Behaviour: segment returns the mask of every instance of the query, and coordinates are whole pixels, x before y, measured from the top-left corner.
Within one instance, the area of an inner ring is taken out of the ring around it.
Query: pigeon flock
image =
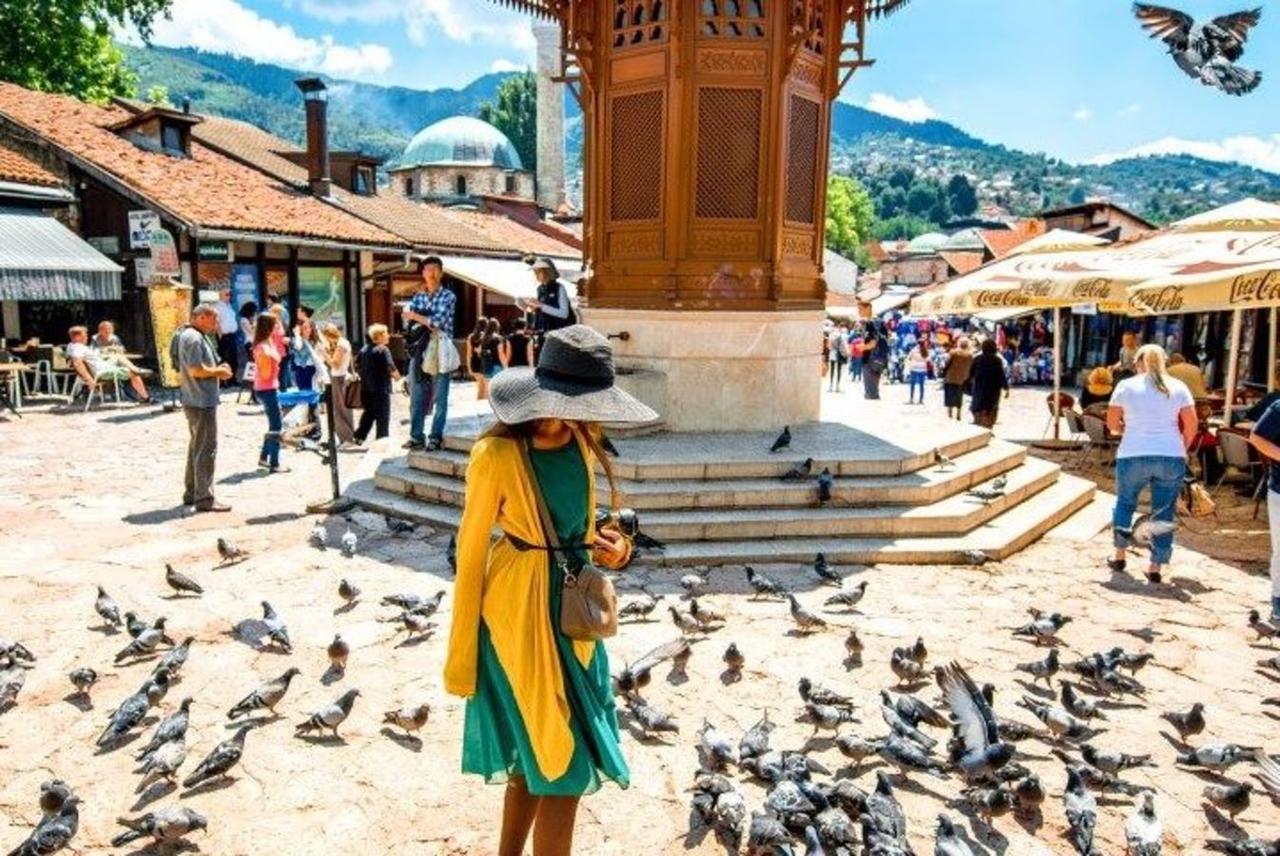
[[[288,739],[271,725],[281,718],[293,718],[295,738],[325,742],[342,741],[341,727],[354,713],[360,690],[348,689],[331,702],[311,711],[294,707],[287,700],[292,684],[304,677],[295,665],[249,691],[201,699],[197,713],[190,695],[174,702],[186,662],[215,641],[188,635],[178,641],[168,628],[183,621],[181,616],[145,618],[138,612],[124,610],[104,587],[98,585],[92,607],[96,617],[84,632],[125,639],[110,661],[77,666],[66,677],[74,691],[66,698],[86,716],[98,717],[90,697],[102,671],[126,677],[126,686],[139,682],[138,689],[110,706],[95,741],[84,751],[117,755],[137,776],[134,809],[123,801],[115,808],[120,831],[111,841],[112,847],[145,846],[144,852],[170,852],[194,846],[190,834],[208,830],[211,820],[198,810],[199,794],[233,783],[240,762],[258,741]],[[86,852],[76,841],[81,811],[111,812],[108,794],[95,792],[87,804],[69,783],[79,771],[71,769],[41,785],[30,833],[21,841],[0,845],[0,852],[13,856],[46,856],[60,852]],[[36,644],[0,638],[0,715],[21,706],[26,673],[42,668]],[[261,619],[246,619],[224,631],[265,651],[273,650],[288,658],[294,647],[284,618],[264,599]],[[403,592],[383,595],[381,605],[395,607],[394,621],[419,628],[439,610],[445,591],[429,596]],[[387,735],[421,745],[417,734],[428,722],[433,706],[419,701],[383,713]],[[161,580],[177,612],[182,601],[203,597],[207,587],[166,563]],[[351,649],[339,631],[326,650],[334,679],[344,678]],[[360,589],[344,578],[337,585],[335,617],[360,604]],[[221,537],[216,544],[220,567],[249,559],[249,553]],[[344,551],[355,549],[355,535],[348,529],[341,542]],[[179,790],[178,801],[151,809],[150,805]],[[223,740],[212,740],[218,732],[229,733]],[[135,752],[121,751],[134,742]],[[209,712],[220,706],[225,715]],[[204,743],[203,756],[194,750]]]

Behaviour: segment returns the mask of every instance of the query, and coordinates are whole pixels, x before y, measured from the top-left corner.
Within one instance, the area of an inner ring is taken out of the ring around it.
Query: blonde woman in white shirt
[[[1150,488],[1151,516],[1156,521],[1173,523],[1176,503],[1186,470],[1186,454],[1197,433],[1197,420],[1193,398],[1185,383],[1167,374],[1165,351],[1159,345],[1149,344],[1138,348],[1134,357],[1134,375],[1117,384],[1110,398],[1107,413],[1107,425],[1110,431],[1121,436],[1116,462],[1116,503],[1113,516],[1114,557],[1107,563],[1113,572],[1122,572],[1139,497],[1144,489]],[[1153,584],[1161,583],[1164,566],[1170,562],[1173,546],[1173,529],[1155,537],[1146,578]]]
[[[330,405],[333,409],[335,433],[343,449],[359,448],[355,442],[354,427],[351,411],[347,408],[345,391],[347,379],[351,373],[352,347],[335,323],[326,323],[322,329],[325,346],[323,350],[323,358],[328,371],[330,383]]]

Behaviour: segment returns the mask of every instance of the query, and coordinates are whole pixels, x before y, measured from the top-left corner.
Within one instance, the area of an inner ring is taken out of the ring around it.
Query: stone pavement
[[[0,472],[0,580],[7,600],[0,635],[25,642],[38,657],[15,707],[0,715],[0,846],[16,847],[35,818],[38,784],[54,775],[69,781],[86,799],[76,848],[82,853],[105,853],[118,816],[181,801],[210,817],[210,834],[195,837],[202,852],[219,854],[494,853],[501,792],[457,772],[463,703],[440,692],[440,672],[452,598],[446,596],[438,634],[420,643],[407,642],[377,598],[390,592],[450,590],[443,539],[428,530],[396,535],[374,514],[325,520],[331,544],[349,529],[360,537],[355,558],[310,546],[306,502],[326,496],[329,479],[317,456],[285,452],[293,473],[266,476],[253,468],[265,421],[257,409],[227,401],[220,410],[219,496],[235,507],[230,515],[186,516],[176,507],[185,435],[183,417],[156,409],[108,408],[87,414],[29,411],[24,419],[0,418],[6,461]],[[666,741],[641,741],[628,729],[623,745],[634,774],[628,794],[609,787],[582,804],[578,853],[723,853],[705,830],[690,830],[687,789],[695,766],[694,733],[704,716],[736,737],[767,707],[778,724],[774,746],[797,749],[810,737],[793,687],[800,674],[854,695],[862,722],[845,728],[868,737],[883,733],[875,706],[879,689],[893,684],[888,651],[923,634],[935,664],[959,659],[978,680],[995,683],[1000,716],[1033,723],[1014,703],[1027,689],[1014,665],[1044,655],[1008,633],[1030,607],[1057,609],[1076,618],[1063,633],[1067,660],[1114,645],[1156,652],[1156,662],[1138,675],[1148,688],[1144,698],[1102,700],[1110,717],[1101,747],[1152,753],[1156,766],[1128,774],[1133,783],[1154,788],[1167,831],[1165,853],[1200,853],[1215,834],[1276,836],[1280,811],[1260,794],[1235,826],[1200,803],[1206,778],[1178,768],[1156,712],[1206,700],[1210,724],[1202,740],[1231,740],[1278,750],[1274,718],[1259,700],[1276,692],[1275,679],[1254,671],[1253,662],[1274,652],[1244,628],[1244,613],[1265,597],[1266,583],[1247,562],[1179,549],[1169,588],[1155,590],[1104,570],[1107,538],[1055,533],[1011,559],[983,567],[859,567],[841,570],[870,585],[859,613],[826,615],[837,628],[807,637],[793,636],[785,604],[750,600],[740,570],[714,571],[706,603],[727,616],[727,627],[695,645],[687,679],[657,669],[646,697],[681,723],[681,733]],[[188,794],[163,788],[136,794],[132,744],[102,753],[93,746],[110,709],[145,680],[149,666],[113,664],[123,634],[104,634],[91,606],[99,583],[123,606],[149,619],[164,614],[172,635],[196,639],[183,678],[159,707],[168,714],[185,695],[194,698],[186,774],[228,731],[223,712],[258,683],[296,665],[302,672],[274,719],[253,730],[233,780]],[[1018,758],[1042,776],[1050,794],[1040,817],[962,820],[981,852],[1035,856],[1070,852],[1062,833],[1061,767],[1044,742],[1023,743]],[[960,784],[917,778],[900,790],[917,852],[929,852],[937,812],[961,819]],[[854,395],[827,405],[855,421],[893,419],[907,431],[933,417],[932,404],[908,413],[905,387],[890,387],[874,409]],[[350,687],[362,690],[340,741],[297,739],[291,726]],[[237,623],[259,616],[263,598],[274,604],[295,640],[292,656],[256,650],[231,633]],[[615,668],[674,635],[665,621],[626,626],[609,647]],[[421,700],[434,706],[420,743],[398,738],[381,724],[382,711]],[[1100,852],[1120,853],[1130,799],[1109,795],[1099,813]],[[1017,391],[1008,418],[1011,430],[1042,430],[1043,391]],[[766,568],[819,611],[827,593],[804,567]],[[174,599],[162,584],[166,561],[205,585],[203,598]],[[623,577],[624,596],[642,582],[676,602],[671,571],[639,569]],[[88,705],[72,697],[66,673],[85,664],[104,674]],[[324,647],[338,631],[354,648],[346,676],[328,674]],[[749,663],[744,680],[722,684],[720,654],[734,640]],[[856,627],[867,645],[862,666],[848,672],[842,663],[845,626]],[[218,568],[215,538],[227,537],[251,553],[243,563]],[[374,452],[342,456],[345,480],[369,474]],[[367,593],[356,607],[343,611],[335,589],[345,576]],[[835,769],[843,762],[827,739],[813,743],[818,758]],[[751,808],[760,806],[763,789],[735,774]],[[1242,764],[1229,775],[1246,780],[1251,767]],[[458,412],[471,390],[458,387]],[[936,702],[931,684],[917,692]],[[858,779],[869,787],[871,763]]]

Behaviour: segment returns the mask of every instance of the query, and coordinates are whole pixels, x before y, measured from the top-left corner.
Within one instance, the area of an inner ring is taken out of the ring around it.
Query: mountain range
[[[954,174],[964,174],[976,188],[983,213],[1026,215],[1046,207],[1102,196],[1159,222],[1247,195],[1280,199],[1280,176],[1235,163],[1214,162],[1182,154],[1121,159],[1105,165],[1072,164],[1037,153],[1024,152],[983,141],[942,120],[911,123],[838,101],[832,119],[832,171],[870,180],[907,164],[919,176],[945,181]],[[194,110],[245,120],[293,142],[303,142],[304,122],[301,98],[293,82],[302,74],[293,69],[195,49],[123,46],[128,64],[138,76],[140,94],[161,86],[175,104],[189,97]],[[414,133],[435,121],[457,114],[475,115],[510,73],[485,74],[463,88],[423,90],[330,79],[330,142],[335,149],[358,149],[393,161]],[[571,176],[580,162],[581,124],[576,104],[567,98],[567,148]]]

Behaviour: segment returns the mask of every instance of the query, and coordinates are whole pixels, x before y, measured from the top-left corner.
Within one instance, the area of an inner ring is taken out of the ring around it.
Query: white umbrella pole
[[[1060,435],[1061,403],[1060,399],[1061,385],[1061,308],[1056,306],[1053,309],[1053,334],[1054,344],[1053,348],[1054,368],[1053,408],[1054,418],[1054,439],[1058,440]]]
[[[1226,392],[1225,397],[1225,411],[1224,415],[1227,426],[1230,427],[1233,421],[1233,410],[1239,363],[1239,351],[1242,327],[1243,309],[1235,309],[1232,313],[1232,318]]]
[[[1267,381],[1268,392],[1274,391],[1276,384],[1277,338],[1276,328],[1278,313],[1277,307],[1272,306],[1270,310],[1269,325],[1269,339]]]

